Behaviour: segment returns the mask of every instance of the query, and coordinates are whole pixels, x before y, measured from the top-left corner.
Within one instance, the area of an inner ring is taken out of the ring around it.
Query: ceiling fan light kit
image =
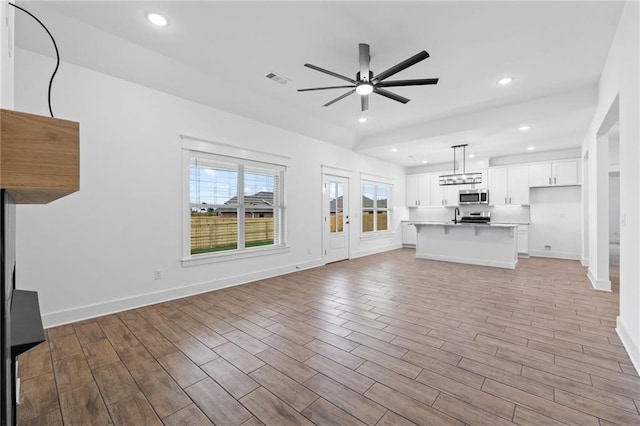
[[[466,148],[469,144],[462,144],[450,147],[454,150],[453,174],[439,176],[439,186],[452,185],[458,185],[469,184],[482,183],[482,173],[478,172],[466,173]],[[456,173],[457,166],[456,159],[456,150],[460,148],[463,149],[462,163],[463,167],[462,173]]]
[[[387,87],[396,87],[426,85],[434,85],[438,83],[438,78],[415,79],[407,80],[383,81],[386,79],[416,64],[429,57],[429,54],[424,50],[375,76],[370,69],[370,48],[368,44],[361,43],[359,46],[359,69],[354,80],[350,78],[308,63],[307,62],[304,66],[332,76],[350,83],[350,85],[332,86],[302,89],[297,89],[300,92],[335,89],[352,89],[322,106],[327,107],[340,100],[345,98],[354,93],[356,93],[361,96],[361,110],[364,111],[368,110],[368,95],[374,93],[404,104],[409,103],[409,99],[385,89]]]

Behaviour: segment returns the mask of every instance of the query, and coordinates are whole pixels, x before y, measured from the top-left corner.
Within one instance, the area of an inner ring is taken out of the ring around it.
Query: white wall
[[[38,291],[44,323],[48,326],[213,289],[322,264],[321,201],[321,164],[352,170],[352,231],[352,257],[402,246],[399,219],[405,214],[405,181],[403,168],[357,154],[339,147],[207,107],[96,72],[63,62],[56,78],[52,99],[55,116],[80,122],[81,191],[44,206],[19,206],[17,229],[18,284],[20,288]],[[198,266],[183,267],[181,263],[182,217],[182,165],[179,133],[292,157],[286,180],[289,252]],[[360,171],[393,179],[395,216],[392,226],[397,232],[389,237],[372,240],[360,240],[359,181]],[[16,109],[43,115],[47,113],[46,92],[52,58],[19,49],[16,56]],[[164,279],[155,281],[153,272],[162,269]]]
[[[610,172],[609,175],[609,241],[612,242],[619,243],[620,239],[620,177],[619,172]]]
[[[640,158],[640,124],[638,118],[640,114],[640,55],[639,40],[640,4],[635,1],[627,1],[600,80],[598,91],[598,103],[595,114],[583,145],[583,151],[589,153],[588,215],[583,219],[589,221],[589,277],[598,276],[598,251],[593,249],[608,243],[608,238],[600,238],[594,227],[605,227],[604,235],[608,237],[608,221],[600,221],[596,207],[598,196],[598,182],[606,177],[601,174],[609,172],[606,168],[597,174],[600,152],[597,148],[598,139],[597,134],[616,99],[619,99],[619,117],[620,193],[630,195],[621,197],[620,204],[621,225],[620,230],[620,313],[617,323],[617,330],[636,368],[640,370],[640,230],[639,222],[640,212],[640,172],[638,165]]]
[[[13,7],[9,5],[7,0],[0,0],[0,94],[0,107],[8,109],[13,109],[14,101],[14,46],[13,29],[15,13]]]
[[[581,219],[582,213],[581,188],[577,186],[563,187],[535,188],[530,189],[530,211],[531,219],[529,241],[530,255],[575,259],[580,259],[581,251]]]

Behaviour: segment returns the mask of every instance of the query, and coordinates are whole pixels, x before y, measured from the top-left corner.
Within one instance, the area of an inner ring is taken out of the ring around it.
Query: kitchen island
[[[516,224],[464,223],[442,222],[423,222],[417,221],[411,223],[417,228],[416,258],[479,265],[515,269],[518,259],[518,236]]]

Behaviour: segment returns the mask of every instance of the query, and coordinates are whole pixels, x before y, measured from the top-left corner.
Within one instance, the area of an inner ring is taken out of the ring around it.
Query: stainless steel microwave
[[[489,204],[489,200],[488,189],[469,189],[465,190],[459,190],[459,205],[468,205]]]

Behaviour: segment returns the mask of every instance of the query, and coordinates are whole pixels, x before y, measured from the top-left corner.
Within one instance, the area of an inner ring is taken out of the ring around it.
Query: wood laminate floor
[[[640,380],[614,330],[618,306],[618,293],[594,292],[586,277],[586,269],[576,261],[535,258],[521,259],[515,271],[414,259],[414,250],[402,249],[217,291],[49,329],[47,342],[20,356],[21,398],[18,415],[19,425],[261,425],[501,425],[639,425]]]

